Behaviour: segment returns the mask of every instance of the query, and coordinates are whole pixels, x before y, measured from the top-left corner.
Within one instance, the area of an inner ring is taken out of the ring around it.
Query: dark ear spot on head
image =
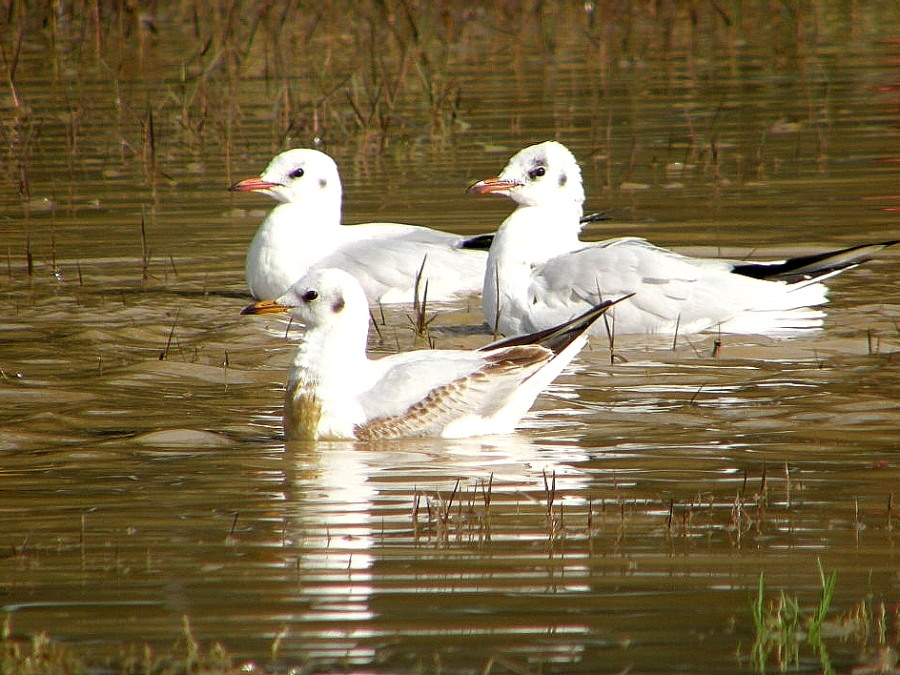
[[[567,183],[567,176],[565,172],[564,172],[560,174],[559,179],[559,186],[562,187]]]
[[[323,178],[319,180],[320,186],[320,188],[324,189],[327,186],[328,182],[326,179]]]
[[[339,295],[335,300],[332,305],[332,312],[336,314],[340,312],[344,309],[345,305],[345,301],[342,295]]]

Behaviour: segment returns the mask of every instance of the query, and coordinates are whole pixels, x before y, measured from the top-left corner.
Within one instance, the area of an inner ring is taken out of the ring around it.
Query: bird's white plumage
[[[313,149],[294,149],[276,155],[260,177],[239,181],[231,189],[235,191],[253,191],[265,194],[279,202],[262,223],[252,241],[246,257],[245,272],[249,291],[257,299],[278,297],[309,270],[329,267],[343,269],[359,279],[371,303],[413,302],[416,276],[424,264],[420,296],[424,291],[424,282],[428,282],[428,300],[447,301],[479,293],[482,287],[487,254],[483,251],[459,248],[464,237],[419,226],[391,223],[373,223],[345,226],[341,223],[342,189],[338,168],[330,156]]]
[[[372,361],[365,355],[369,315],[366,298],[357,280],[340,269],[323,269],[311,271],[276,301],[261,301],[243,310],[250,315],[287,310],[307,328],[290,370],[286,391],[284,421],[287,439],[369,439],[418,436],[461,437],[510,433],[535,399],[585,345],[588,327],[603,313],[600,308],[558,330],[562,338],[552,342],[545,336],[509,341],[477,350],[424,350],[394,354]]]
[[[490,249],[483,290],[483,307],[487,322],[504,334],[515,335],[542,329],[573,316],[602,299],[633,293],[633,297],[615,307],[606,318],[618,333],[688,334],[706,331],[757,333],[820,327],[825,313],[815,307],[827,302],[827,288],[820,282],[838,271],[827,272],[793,282],[754,278],[735,273],[736,261],[687,257],[633,237],[586,243],[579,240],[584,195],[580,169],[572,153],[559,142],[549,141],[528,147],[514,155],[498,178],[483,180],[469,188],[472,193],[496,193],[512,199],[518,207],[501,225]]]

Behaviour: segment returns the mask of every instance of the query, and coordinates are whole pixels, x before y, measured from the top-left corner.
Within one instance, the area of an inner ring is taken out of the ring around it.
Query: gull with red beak
[[[449,301],[479,293],[482,288],[487,251],[469,248],[469,238],[420,226],[391,223],[374,223],[346,226],[341,224],[342,186],[336,163],[327,155],[314,149],[294,149],[278,154],[259,177],[242,180],[231,187],[231,191],[263,193],[278,202],[260,226],[250,245],[245,262],[246,281],[251,295],[258,299],[278,297],[309,270],[327,267],[344,269],[358,279],[371,303],[413,302],[418,276],[420,297],[424,295],[426,283],[428,301]]]
[[[689,334],[710,331],[734,333],[769,333],[821,327],[825,313],[817,307],[827,302],[825,280],[864,261],[895,241],[858,246],[822,254],[769,262],[743,262],[720,259],[690,257],[658,247],[638,237],[625,237],[590,243],[579,240],[584,194],[580,168],[571,152],[559,142],[549,141],[528,147],[514,155],[498,177],[480,181],[469,188],[469,193],[502,195],[512,200],[517,207],[498,229],[489,252],[482,297],[484,315],[490,326],[504,335],[518,335],[546,328],[571,318],[604,299],[633,295],[610,312],[607,321],[616,333]]]

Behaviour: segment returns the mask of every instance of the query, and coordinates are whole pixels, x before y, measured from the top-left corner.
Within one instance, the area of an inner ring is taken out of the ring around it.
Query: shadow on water
[[[465,198],[467,184],[498,172],[517,148],[551,137],[565,142],[582,161],[590,211],[608,211],[614,218],[586,225],[586,240],[629,234],[700,255],[769,258],[896,238],[897,5],[892,2],[815,2],[749,7],[744,4],[328,3],[315,7],[182,1],[143,7],[105,3],[9,4],[0,31],[4,90],[0,96],[0,499],[0,601],[6,618],[0,653],[4,672],[103,669],[132,672],[785,672],[897,673],[898,627],[897,492],[898,309],[894,251],[833,280],[826,330],[787,338],[715,335],[597,340],[537,404],[515,436],[486,440],[284,444],[280,430],[281,385],[300,329],[279,319],[241,317],[245,247],[270,204],[225,191],[285,147],[317,146],[337,158],[345,185],[345,220],[416,222],[469,234],[491,232],[510,210],[506,202]],[[490,339],[476,300],[436,308],[426,337],[439,347],[478,347]],[[423,346],[404,308],[385,308],[369,345],[376,354]]]

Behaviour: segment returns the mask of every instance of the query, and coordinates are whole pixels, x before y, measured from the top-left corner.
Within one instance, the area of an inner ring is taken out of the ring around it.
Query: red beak
[[[262,180],[263,179],[257,177],[242,180],[236,183],[229,188],[229,191],[260,191],[280,186],[280,184]]]
[[[506,191],[519,185],[517,182],[513,181],[500,179],[498,176],[480,181],[472,185],[467,189],[467,193],[476,194],[487,194]]]

